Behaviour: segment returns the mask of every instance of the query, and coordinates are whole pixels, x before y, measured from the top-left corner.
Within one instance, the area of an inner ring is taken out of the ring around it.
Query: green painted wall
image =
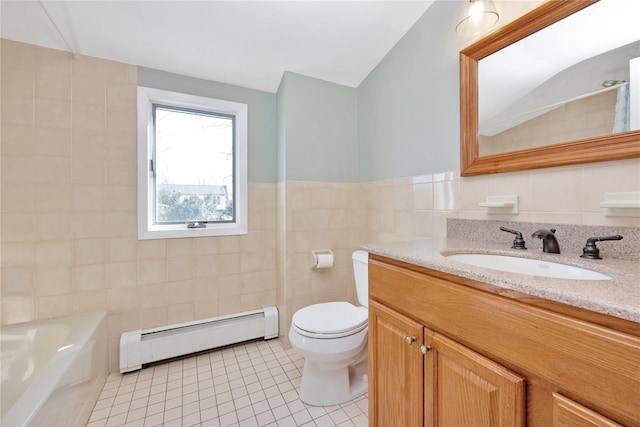
[[[288,180],[335,182],[364,182],[434,173],[459,169],[459,40],[454,30],[463,2],[455,1],[436,1],[356,89],[286,71],[276,94],[139,67],[139,85],[247,103],[249,107],[249,182],[274,182]]]
[[[286,179],[286,160],[287,162],[286,150],[287,134],[286,129],[287,119],[286,114],[287,86],[287,79],[283,77],[279,85],[277,93],[277,157],[278,161],[277,174],[278,182],[284,182]]]
[[[277,176],[277,152],[276,129],[277,122],[276,101],[276,95],[271,93],[170,73],[147,68],[138,67],[138,85],[143,86],[238,102],[247,104],[249,109],[248,118],[249,125],[248,136],[248,181],[253,182],[276,182]]]
[[[363,182],[441,172],[459,169],[459,41],[454,30],[463,2],[436,1],[358,87],[359,182]]]
[[[291,180],[333,182],[357,182],[358,148],[357,123],[357,89],[285,71],[278,92],[278,138],[279,180]]]

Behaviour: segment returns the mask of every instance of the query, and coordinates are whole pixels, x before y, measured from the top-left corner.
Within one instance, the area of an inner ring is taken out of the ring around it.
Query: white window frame
[[[248,232],[248,194],[247,172],[248,106],[245,104],[139,86],[137,95],[138,131],[138,240],[215,236],[242,235]],[[154,135],[153,104],[158,104],[235,116],[235,125],[234,180],[235,184],[234,205],[235,222],[208,223],[206,228],[187,228],[186,224],[154,224],[154,190],[153,176],[149,166],[154,147],[153,139]]]

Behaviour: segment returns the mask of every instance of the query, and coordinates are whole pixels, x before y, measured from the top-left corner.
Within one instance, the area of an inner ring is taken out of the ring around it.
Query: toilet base
[[[335,370],[331,370],[323,369],[319,364],[309,360],[305,360],[299,393],[300,400],[305,403],[312,406],[331,406],[341,404],[356,398],[364,394],[368,391],[368,380],[367,376],[368,368],[368,361],[366,357],[361,361],[354,365]]]

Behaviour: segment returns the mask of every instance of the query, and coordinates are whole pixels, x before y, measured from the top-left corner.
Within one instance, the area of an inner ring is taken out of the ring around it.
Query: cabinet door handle
[[[420,346],[420,349],[423,355],[425,355],[431,350],[431,346],[425,345],[424,344]]]
[[[407,336],[406,335],[405,340],[408,345],[412,345],[416,340],[416,337],[412,336]]]

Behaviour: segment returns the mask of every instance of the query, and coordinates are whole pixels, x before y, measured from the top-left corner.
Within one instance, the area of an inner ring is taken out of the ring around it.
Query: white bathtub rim
[[[29,387],[2,417],[0,425],[8,427],[27,425],[43,406],[51,394],[55,391],[56,387],[36,387],[34,383],[53,385],[57,385],[61,382],[61,378],[67,373],[71,366],[75,362],[76,356],[83,348],[79,343],[84,344],[106,318],[107,311],[94,312],[77,314],[63,318],[59,318],[29,322],[13,325],[6,325],[6,327],[27,325],[74,320],[82,322],[85,327],[80,330],[73,329],[62,345],[40,374]]]

